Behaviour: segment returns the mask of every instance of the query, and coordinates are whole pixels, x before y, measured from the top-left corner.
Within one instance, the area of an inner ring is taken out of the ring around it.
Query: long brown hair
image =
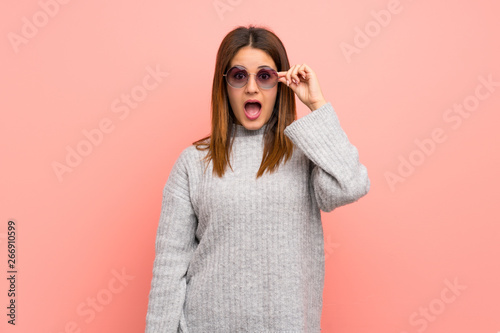
[[[229,32],[222,41],[217,54],[212,90],[211,111],[212,121],[211,134],[193,143],[198,150],[209,150],[204,159],[208,165],[209,161],[213,160],[213,172],[221,178],[224,174],[228,163],[232,171],[229,157],[235,135],[231,131],[236,120],[228,98],[227,88],[223,75],[227,71],[231,60],[242,47],[248,46],[265,51],[273,60],[277,67],[277,71],[288,71],[290,67],[286,51],[280,39],[269,28],[250,25],[248,27],[240,26]],[[270,173],[274,172],[285,157],[285,164],[292,155],[294,146],[291,140],[283,133],[284,129],[296,119],[296,104],[293,90],[286,85],[279,84],[275,104],[269,121],[265,124],[263,160],[255,178],[261,177],[266,170]]]

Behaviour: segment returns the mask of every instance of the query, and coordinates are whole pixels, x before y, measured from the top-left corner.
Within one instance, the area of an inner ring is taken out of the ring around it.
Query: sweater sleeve
[[[146,318],[146,333],[177,333],[179,325],[183,325],[184,318],[182,314],[186,289],[186,274],[191,256],[197,245],[195,234],[197,223],[197,219],[190,200],[186,157],[185,150],[179,157],[173,166],[164,188],[160,218],[157,230],[155,249],[155,255],[148,308]]]
[[[325,212],[329,212],[340,206],[352,203],[368,193],[370,185],[366,167],[360,163],[357,148],[349,142],[347,136],[341,127],[337,116],[330,102],[326,104],[290,124],[285,128],[284,133],[294,144],[300,148],[313,164],[311,168],[311,179],[314,195],[320,209]]]

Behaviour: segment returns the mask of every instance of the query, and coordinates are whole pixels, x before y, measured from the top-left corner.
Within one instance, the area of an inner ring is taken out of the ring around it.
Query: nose
[[[256,75],[250,74],[252,75],[249,75],[248,81],[245,87],[246,92],[250,93],[257,92],[258,92],[258,86],[256,80]]]

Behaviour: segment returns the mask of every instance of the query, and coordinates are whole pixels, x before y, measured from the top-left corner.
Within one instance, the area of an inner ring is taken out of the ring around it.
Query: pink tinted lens
[[[233,67],[228,71],[227,76],[228,83],[232,86],[238,88],[243,87],[246,83],[248,79],[248,74],[246,70],[237,67]]]
[[[277,84],[278,80],[278,76],[277,72],[272,69],[263,69],[258,72],[256,76],[257,82],[260,87],[265,89],[269,89],[273,87]]]

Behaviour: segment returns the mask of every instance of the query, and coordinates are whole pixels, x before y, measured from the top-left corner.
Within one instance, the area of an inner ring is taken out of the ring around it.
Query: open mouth
[[[260,102],[246,102],[244,106],[245,111],[245,115],[251,120],[258,118],[259,114],[260,116],[262,106]]]

